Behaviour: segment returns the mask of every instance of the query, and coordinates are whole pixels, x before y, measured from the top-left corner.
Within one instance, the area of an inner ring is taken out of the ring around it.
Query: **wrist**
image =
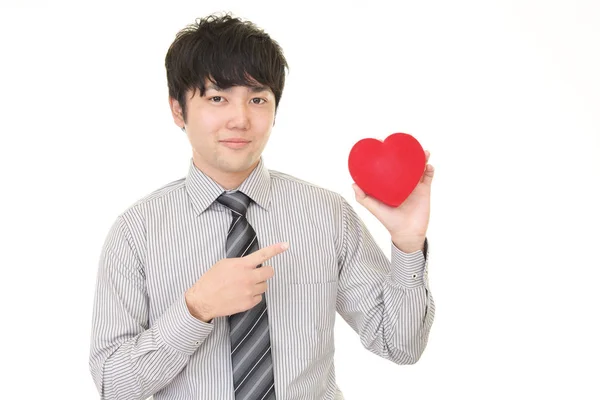
[[[191,315],[197,319],[201,321],[206,323],[210,323],[214,317],[212,315],[208,310],[205,304],[202,300],[197,298],[195,300],[191,294],[188,290],[185,294],[185,301],[188,309]]]
[[[394,245],[400,250],[406,253],[412,253],[420,250],[422,251],[424,250],[425,236],[399,235],[392,235],[391,239]]]

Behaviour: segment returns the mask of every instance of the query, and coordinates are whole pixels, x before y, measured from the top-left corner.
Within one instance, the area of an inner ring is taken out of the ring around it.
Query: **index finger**
[[[250,265],[254,267],[261,264],[265,262],[271,258],[283,252],[289,248],[289,244],[286,242],[282,242],[266,247],[260,249],[250,254],[241,258]]]

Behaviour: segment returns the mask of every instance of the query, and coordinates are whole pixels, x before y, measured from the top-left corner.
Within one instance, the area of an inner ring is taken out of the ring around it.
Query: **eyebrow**
[[[249,89],[252,93],[258,93],[265,92],[270,90],[269,87],[260,85],[258,86],[250,86]],[[210,84],[206,86],[206,90],[210,90],[210,89],[218,91],[230,92],[232,88],[231,87],[226,89],[221,88],[218,86],[214,84]]]

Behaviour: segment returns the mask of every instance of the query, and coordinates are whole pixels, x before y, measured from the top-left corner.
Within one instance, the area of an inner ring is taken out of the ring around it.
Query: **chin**
[[[221,160],[218,164],[221,169],[227,172],[235,173],[244,172],[251,168],[258,160],[251,158],[240,160]]]

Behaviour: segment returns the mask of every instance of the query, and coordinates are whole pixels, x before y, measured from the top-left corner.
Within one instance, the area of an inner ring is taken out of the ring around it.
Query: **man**
[[[387,259],[351,206],[338,194],[265,167],[261,154],[268,140],[282,93],[287,63],[278,44],[255,25],[226,15],[203,18],[179,33],[166,55],[169,102],[174,121],[187,135],[193,148],[188,175],[149,194],[118,216],[107,237],[100,257],[93,317],[90,370],[103,399],[143,399],[154,394],[154,399],[344,399],[334,380],[334,326],[336,310],[359,335],[366,349],[397,364],[413,364],[419,359],[425,347],[434,316],[434,303],[427,285],[427,230],[433,168],[428,165],[418,186],[400,208],[391,208],[366,195],[355,185],[356,200],[372,212],[391,233],[392,262]]]

